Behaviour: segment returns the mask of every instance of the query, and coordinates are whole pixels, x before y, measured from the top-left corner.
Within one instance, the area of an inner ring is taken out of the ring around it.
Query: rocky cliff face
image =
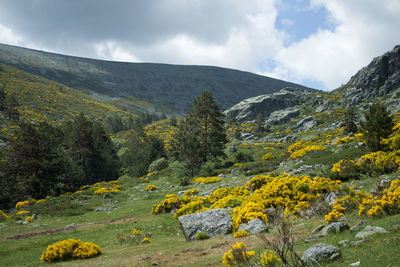
[[[273,117],[270,121],[274,121],[274,124],[280,124],[282,119],[287,120],[299,114],[298,111],[292,110],[286,110],[285,109],[304,103],[308,99],[312,92],[306,90],[291,88],[285,88],[275,93],[262,95],[246,99],[225,111],[225,114],[229,122],[240,123],[247,123],[256,120],[257,116],[262,116],[264,119],[269,117],[273,112]],[[278,112],[282,110],[286,111]]]
[[[347,106],[358,104],[363,101],[376,97],[385,95],[399,88],[400,86],[400,45],[396,45],[393,50],[388,52],[381,56],[374,58],[372,62],[367,66],[358,71],[357,74],[352,77],[346,86],[347,88],[343,95]]]
[[[193,99],[199,95],[201,91],[207,90],[212,91],[214,97],[219,104],[220,108],[224,110],[249,97],[276,92],[285,87],[291,87],[306,88],[300,85],[250,73],[231,69],[207,66],[193,66],[145,63],[132,63],[114,62],[67,56],[0,44],[0,62],[11,65],[26,71],[64,84],[73,88],[87,90],[113,97],[124,98],[131,96],[158,105],[164,105],[170,107],[178,114],[184,114],[187,109],[191,107]]]

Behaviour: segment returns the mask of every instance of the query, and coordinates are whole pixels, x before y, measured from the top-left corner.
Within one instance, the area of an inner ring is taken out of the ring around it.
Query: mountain
[[[330,92],[314,91],[286,88],[282,89],[278,92],[261,95],[244,100],[225,111],[228,121],[234,124],[253,123],[262,116],[262,121],[269,127],[278,132],[289,129],[299,132],[307,131],[313,128],[317,129],[326,130],[337,128],[340,126],[343,118],[343,111],[350,106],[354,106],[360,113],[369,107],[370,102],[379,101],[383,102],[390,112],[393,114],[400,111],[400,44],[384,54],[373,59],[371,63],[361,69],[344,85]]]
[[[226,109],[246,98],[276,92],[285,87],[306,88],[300,85],[251,73],[247,72],[224,68],[207,66],[172,65],[168,64],[115,62],[84,58],[62,55],[7,45],[0,44],[0,62],[11,65],[28,72],[63,84],[90,94],[102,100],[106,99],[113,100],[113,104],[121,108],[130,108],[155,112],[183,114],[191,106],[193,98],[197,96],[204,90],[211,90],[221,109]]]
[[[396,45],[393,49],[378,57],[374,58],[370,64],[356,73],[345,86],[346,89],[343,95],[346,104],[351,105],[358,104],[365,100],[386,95],[392,92],[400,87],[400,45]]]

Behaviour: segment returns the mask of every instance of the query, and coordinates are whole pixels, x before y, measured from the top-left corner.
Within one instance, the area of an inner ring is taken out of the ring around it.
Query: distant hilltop
[[[44,77],[88,93],[118,99],[122,105],[133,105],[131,101],[125,101],[125,99],[133,98],[150,103],[155,107],[154,112],[161,111],[169,113],[184,114],[192,104],[192,100],[204,90],[210,90],[222,109],[226,109],[249,97],[278,92],[282,88],[289,87],[313,90],[301,85],[242,71],[218,67],[208,66],[178,65],[147,63],[134,63],[116,62],[84,58],[62,55],[7,45],[0,44],[0,61],[36,75]]]

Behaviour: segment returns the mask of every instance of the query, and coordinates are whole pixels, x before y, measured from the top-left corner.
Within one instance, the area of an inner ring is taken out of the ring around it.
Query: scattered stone
[[[315,260],[316,261],[327,260],[331,258],[331,257],[335,255],[335,259],[339,258],[341,253],[340,254],[340,249],[334,246],[325,244],[324,243],[321,243],[314,245],[307,249],[302,256],[301,259],[307,262]],[[336,255],[338,252],[339,256]]]
[[[359,222],[355,225],[350,228],[350,232],[355,232],[361,229],[361,227],[365,224],[369,222],[366,221],[361,221]]]
[[[350,245],[353,246],[357,246],[361,244],[366,242],[366,240],[365,239],[361,239],[361,240],[351,242]]]
[[[75,227],[75,223],[70,224],[65,226],[67,228],[71,228]]]
[[[321,225],[319,226],[314,229],[313,229],[311,233],[314,234],[320,232],[325,226],[326,225]]]
[[[313,241],[322,237],[323,237],[327,236],[323,234],[315,234],[317,235],[313,235],[306,238],[305,243],[309,243]]]
[[[334,261],[340,258],[341,256],[340,250],[339,252],[333,254],[329,259],[330,261]]]
[[[228,148],[230,153],[235,153],[237,151],[237,147],[233,145],[232,146],[228,146],[230,147]]]
[[[342,232],[343,231],[349,229],[349,224],[348,226],[347,222],[334,222],[330,224],[329,225],[324,227],[321,232],[324,235],[326,235],[330,233]]]
[[[354,237],[357,239],[364,239],[372,235],[380,233],[386,234],[389,233],[388,231],[381,227],[373,226],[366,226],[363,231],[361,231]]]
[[[271,113],[268,120],[265,123],[269,125],[278,125],[288,123],[291,119],[296,117],[300,115],[300,110],[298,109],[292,108],[288,108],[283,110],[278,110]]]
[[[23,220],[18,220],[17,219],[16,224],[22,224],[23,222]]]
[[[32,217],[35,221],[36,220],[38,219],[38,216],[35,214],[33,214]]]
[[[310,172],[308,171],[314,170],[325,166],[321,164],[317,164],[315,165],[303,165],[299,168],[290,172],[289,174],[293,175],[297,175],[305,172]]]
[[[24,221],[21,223],[25,225],[28,224],[30,223],[27,221]]]
[[[360,266],[360,261],[353,263],[348,266],[354,267],[359,266]]]
[[[96,208],[95,211],[97,212],[108,211],[113,209],[109,207],[108,207],[98,207],[100,208]]]
[[[400,230],[400,225],[393,225],[392,227],[396,230]]]
[[[228,177],[224,174],[219,174],[218,177],[223,178],[225,178]]]
[[[197,232],[205,232],[211,237],[219,235],[223,235],[231,232],[232,226],[232,218],[230,213],[225,209],[212,209],[203,212],[185,215],[179,217],[179,221],[183,232],[187,240],[195,240]]]
[[[349,245],[350,241],[346,239],[347,240],[340,240],[338,243],[339,245],[344,247]]]
[[[341,197],[341,194],[338,192],[329,192],[326,196],[325,194],[324,201],[329,204],[334,204],[336,201],[336,199]]]
[[[251,234],[255,234],[259,233],[266,232],[268,231],[268,227],[266,223],[260,219],[258,218],[256,218],[252,220],[245,224],[241,224],[238,229],[240,231],[244,230],[245,231],[249,232]]]

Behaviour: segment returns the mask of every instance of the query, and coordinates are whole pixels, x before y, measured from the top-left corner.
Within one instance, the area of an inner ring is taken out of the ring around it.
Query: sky
[[[332,90],[347,82],[358,70],[369,63],[373,58],[382,54],[400,43],[400,0],[178,0],[0,0],[0,43],[14,45],[69,55],[117,61],[219,66],[247,71],[300,84],[321,90]]]

